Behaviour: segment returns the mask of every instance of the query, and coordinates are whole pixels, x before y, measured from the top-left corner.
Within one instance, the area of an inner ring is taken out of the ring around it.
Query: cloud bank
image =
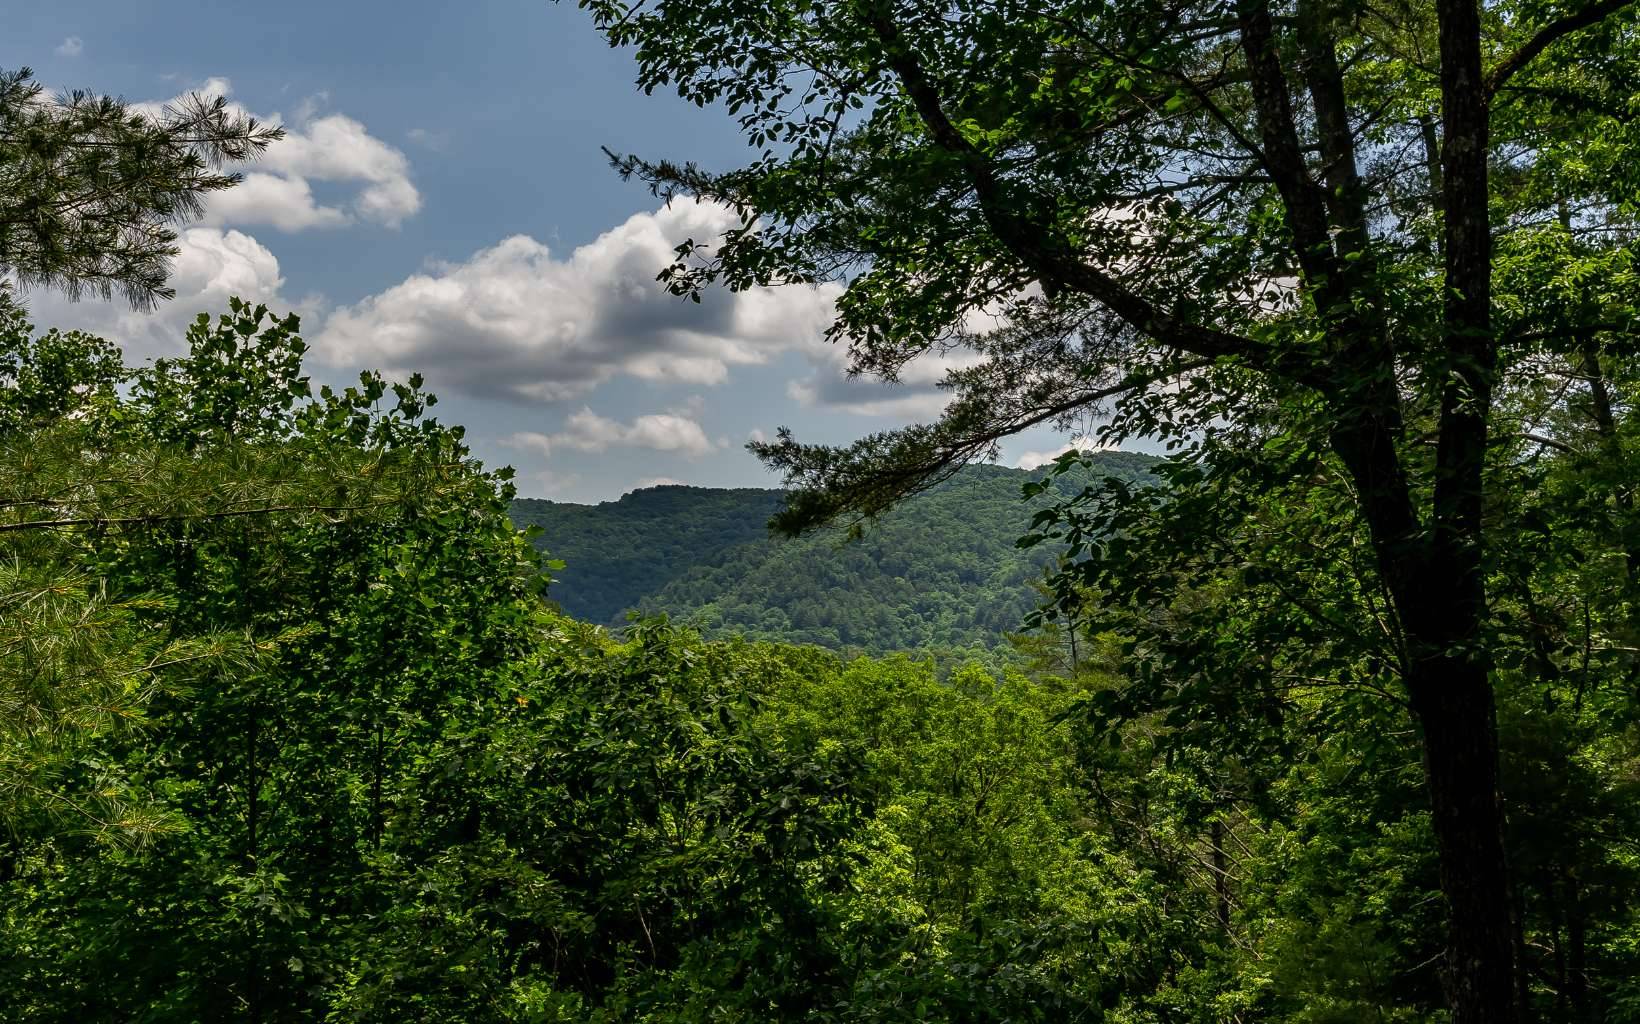
[[[288,123],[278,114],[259,120],[287,125],[287,137],[269,147],[263,159],[247,168],[241,185],[208,196],[203,220],[179,232],[173,273],[168,282],[177,295],[152,313],[131,311],[120,299],[71,302],[52,290],[38,290],[23,296],[33,321],[41,327],[86,330],[121,345],[132,361],[182,352],[186,329],[199,313],[225,313],[230,295],[302,315],[310,328],[315,326],[322,303],[316,299],[293,300],[280,294],[285,281],[275,254],[259,240],[238,228],[264,224],[285,232],[338,227],[365,221],[392,227],[420,209],[421,198],[409,178],[409,163],[402,153],[370,135],[360,122],[340,114],[318,114],[323,97],[303,103]],[[217,98],[231,96],[231,82],[214,77],[193,91]],[[134,103],[133,108],[154,116],[166,105],[161,101]],[[313,181],[338,194],[327,203],[316,197]]]
[[[394,373],[424,371],[437,388],[479,398],[539,403],[573,399],[618,376],[711,386],[725,382],[733,366],[764,364],[782,350],[815,346],[830,320],[838,286],[794,286],[745,292],[709,291],[698,304],[668,294],[655,278],[673,259],[673,249],[686,239],[709,240],[736,223],[733,213],[710,204],[681,200],[652,213],[640,213],[562,258],[534,238],[515,235],[458,263],[439,265],[332,314],[314,341],[317,353],[335,366],[380,366]]]
[[[1029,471],[1037,469],[1049,464],[1062,455],[1073,451],[1082,452],[1095,452],[1116,450],[1113,446],[1079,438],[1057,448],[1045,451],[1029,450],[1021,453],[1015,464],[1017,468]]]
[[[550,435],[537,432],[516,432],[502,441],[504,445],[519,451],[546,457],[557,451],[566,449],[584,452],[603,452],[614,447],[637,448],[692,457],[707,455],[720,447],[710,440],[697,420],[683,413],[673,412],[641,415],[625,423],[603,416],[584,407],[567,417],[563,430]]]

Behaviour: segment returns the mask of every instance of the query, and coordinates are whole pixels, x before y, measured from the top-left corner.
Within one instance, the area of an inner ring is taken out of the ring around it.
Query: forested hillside
[[[737,546],[767,538],[767,521],[781,502],[780,492],[767,489],[718,489],[670,485],[633,490],[615,501],[586,505],[519,497],[510,505],[509,514],[518,527],[538,526],[542,530],[536,544],[566,564],[556,574],[555,600],[571,615],[600,624],[616,623],[642,600],[702,564],[719,558]]]
[[[567,565],[556,573],[552,596],[568,614],[590,621],[616,625],[629,610],[669,615],[706,631],[877,652],[926,648],[990,647],[1019,627],[1041,598],[1033,588],[1054,552],[1045,548],[1023,551],[1015,543],[1053,494],[1067,495],[1095,476],[1142,481],[1155,458],[1129,453],[1102,453],[1093,459],[1093,469],[1057,479],[1054,491],[1028,502],[1021,499],[1022,485],[1042,475],[990,465],[973,465],[873,522],[856,541],[839,530],[820,531],[798,538],[770,537],[766,522],[783,497],[775,490],[720,490],[672,485],[643,489],[594,507],[520,498],[509,512],[519,526],[540,525],[539,545]]]
[[[0,491],[0,604],[0,1017],[24,1022],[155,1021],[733,1024],[927,1022],[1414,1021],[1440,1019],[1438,870],[1404,705],[1363,685],[1260,685],[1264,647],[1228,644],[1193,672],[1182,660],[1221,613],[1251,629],[1246,590],[1192,593],[1171,610],[1180,668],[1156,678],[1134,672],[1135,649],[1084,616],[1070,621],[1083,649],[1057,672],[961,666],[941,675],[922,658],[869,659],[646,623],[619,637],[542,602],[538,557],[506,519],[509,484],[469,460],[458,431],[427,418],[428,395],[369,374],[343,392],[309,391],[295,322],[240,304],[215,324],[193,329],[187,358],[130,371],[95,337],[32,332],[14,309],[0,321]],[[1515,855],[1526,873],[1532,950],[1577,936],[1564,966],[1537,952],[1547,984],[1577,978],[1566,1021],[1625,1020],[1638,1001],[1635,903],[1640,749],[1628,690],[1575,670],[1537,687],[1511,673],[1500,715]],[[1019,473],[980,468],[930,498],[1016,508]],[[1099,476],[1092,489],[1049,487],[1042,527],[1073,517],[1119,477]]]
[[[1640,1019],[1640,6],[1632,0],[1237,1],[970,3],[959,0],[580,0],[643,91],[726,112],[753,155],[745,165],[609,155],[695,233],[673,237],[632,216],[618,260],[584,246],[561,258],[524,236],[358,301],[324,294],[317,370],[297,316],[221,292],[232,283],[273,295],[296,269],[229,224],[395,228],[420,205],[404,154],[310,96],[289,125],[264,125],[226,97],[227,82],[156,105],[83,91],[48,96],[28,68],[0,72],[0,1022],[60,1024],[1629,1024]],[[740,396],[758,423],[787,396],[797,425],[748,444],[784,490],[654,488],[594,507],[517,500],[513,470],[469,446],[481,433],[533,471],[581,465],[630,481],[629,459],[728,458],[729,412],[693,390]],[[510,181],[477,157],[498,108],[405,135],[445,153],[464,215]],[[1067,454],[1032,475],[988,465],[1006,439],[1051,428],[1169,455]],[[139,358],[130,340],[32,323],[36,293],[126,303],[106,325],[163,339],[166,357]],[[143,320],[195,276],[200,238],[262,253],[267,274],[214,273],[197,317]],[[836,445],[799,440],[830,416],[923,408],[938,412]],[[445,5],[417,74],[474,65],[460,5]],[[476,434],[443,419],[418,360],[469,400]],[[907,403],[841,385],[824,336],[852,376],[908,385]],[[499,400],[543,422],[498,431]],[[89,33],[56,46],[65,60],[108,44]],[[369,183],[346,208],[326,206],[345,181]],[[289,177],[240,175],[261,155]],[[535,168],[507,132],[507,167]],[[814,376],[766,386],[805,358]],[[428,20],[384,9],[408,36]]]

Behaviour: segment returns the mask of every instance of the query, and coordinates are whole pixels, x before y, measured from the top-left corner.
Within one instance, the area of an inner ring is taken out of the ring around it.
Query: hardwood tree
[[[121,561],[147,549],[190,551],[225,533],[325,527],[364,529],[469,482],[458,458],[411,450],[392,433],[430,404],[418,383],[390,385],[374,374],[338,394],[327,387],[315,396],[300,366],[305,349],[295,316],[278,317],[236,298],[215,322],[203,313],[188,330],[189,355],[128,370],[111,343],[79,332],[35,334],[21,311],[0,294],[0,826],[42,819],[120,842],[148,841],[174,824],[138,787],[130,787],[106,766],[88,774],[87,756],[102,739],[142,728],[151,702],[205,672],[247,675],[293,636],[277,623],[188,619],[176,610],[180,586],[163,587],[154,576],[122,576]],[[404,416],[371,418],[370,412],[390,394]]]
[[[871,516],[1036,423],[1069,423],[1114,404],[1106,441],[1180,428],[1197,437],[1260,407],[1266,434],[1307,446],[1343,473],[1396,629],[1394,670],[1421,728],[1424,768],[1449,915],[1448,996],[1457,1022],[1512,1021],[1520,1014],[1502,832],[1486,565],[1495,552],[1486,524],[1489,449],[1518,427],[1499,391],[1532,376],[1535,359],[1587,350],[1595,361],[1631,347],[1639,330],[1631,279],[1636,235],[1640,23],[1630,2],[1480,4],[1475,0],[1370,5],[1347,0],[964,0],[582,1],[613,45],[634,47],[642,86],[729,108],[756,153],[746,166],[723,172],[617,154],[614,165],[666,197],[690,195],[736,208],[743,221],[719,239],[688,241],[662,277],[674,292],[841,279],[847,284],[830,337],[849,346],[852,370],[894,381],[907,361],[963,345],[983,358],[946,376],[952,399],[941,419],[836,448],[802,444],[788,433],[753,449],[795,488],[775,526],[795,531],[841,517]],[[1001,329],[974,331],[986,312],[1003,318]]]

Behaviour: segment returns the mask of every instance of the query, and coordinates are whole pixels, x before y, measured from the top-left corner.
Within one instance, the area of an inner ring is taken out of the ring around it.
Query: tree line
[[[936,673],[910,659],[858,660],[647,625],[618,640],[543,603],[540,556],[507,520],[508,474],[479,466],[416,380],[313,389],[295,321],[243,302],[190,328],[188,356],[129,369],[106,341],[31,328],[8,292],[0,360],[0,575],[6,999],[20,1019],[971,1020],[1623,1020],[1636,1013],[1634,473],[1637,19],[1633,4],[1233,4],[616,3],[582,2],[614,45],[632,47],[642,85],[729,107],[757,155],[729,172],[616,155],[617,171],[739,209],[741,228],[683,246],[662,279],[674,292],[843,279],[835,331],[857,370],[890,378],[924,352],[969,347],[941,419],[835,448],[780,436],[752,447],[790,484],[777,529],[870,522],[1025,427],[1101,416],[1101,441],[1148,437],[1171,447],[1154,487],[1108,477],[1064,491],[1079,456],[1053,466],[1020,544],[1059,549],[1029,645],[1036,671]],[[23,70],[0,88],[0,262],[19,285],[161,300],[176,224],[278,134],[201,100],[151,118],[89,93],[45,101]]]
[[[1443,1012],[1438,855],[1406,705],[1349,673],[1265,687],[1246,680],[1294,657],[1267,638],[1280,627],[1295,650],[1326,639],[1251,578],[1203,580],[1158,620],[1112,623],[1119,595],[1081,585],[1022,647],[1031,665],[943,670],[916,655],[850,659],[812,647],[699,635],[665,623],[636,623],[620,636],[565,616],[544,599],[541,555],[507,518],[511,484],[470,459],[459,432],[428,417],[430,395],[371,376],[342,391],[309,388],[294,322],[243,304],[191,330],[189,356],[127,371],[109,346],[82,335],[34,334],[13,309],[0,336],[15,373],[4,392],[5,630],[0,646],[6,756],[0,763],[1,1006],[16,1020],[919,1021],[1433,1020]],[[1544,678],[1523,662],[1500,684],[1500,731],[1528,1004],[1549,1020],[1621,1019],[1635,1008],[1640,742],[1630,694],[1599,668]],[[1165,546],[1131,587],[1180,570]],[[1075,491],[1053,522],[1079,523],[1084,493]],[[1186,478],[1161,500],[1192,500]],[[1124,543],[1158,543],[1130,525]]]

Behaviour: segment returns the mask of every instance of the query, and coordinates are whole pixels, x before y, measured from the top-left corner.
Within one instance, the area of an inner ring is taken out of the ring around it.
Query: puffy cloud
[[[122,345],[130,361],[182,352],[187,325],[201,312],[226,312],[228,298],[237,295],[250,301],[265,302],[281,311],[292,306],[278,295],[283,282],[278,263],[272,252],[252,237],[238,231],[196,226],[182,231],[178,240],[179,251],[169,283],[178,295],[150,314],[131,310],[119,300],[71,302],[55,291],[34,291],[24,297],[32,319],[38,326],[85,330]]]
[[[340,113],[320,114],[325,95],[306,99],[288,120],[278,113],[257,119],[286,127],[286,138],[272,144],[257,162],[244,168],[246,179],[240,186],[210,196],[203,223],[214,226],[266,224],[286,232],[337,227],[362,220],[394,228],[421,209],[421,197],[410,178],[410,164],[404,153],[371,135],[361,122]],[[232,96],[230,80],[215,76],[192,91],[214,98]],[[315,197],[314,182],[343,190],[333,203],[322,203]],[[134,105],[153,114],[164,104],[153,102]],[[249,114],[241,105],[232,104],[239,113]]]
[[[512,433],[499,441],[502,446],[514,449],[522,452],[531,453],[544,457],[549,456],[552,448],[552,440],[546,435],[540,432],[525,431]]]
[[[831,319],[837,286],[789,287],[735,293],[712,289],[697,304],[665,293],[655,276],[674,260],[673,248],[686,239],[708,240],[737,223],[732,213],[715,205],[679,200],[655,212],[639,214],[562,258],[525,235],[510,237],[460,263],[435,266],[376,295],[334,312],[316,339],[316,352],[335,365],[378,365],[397,372],[423,371],[441,389],[478,397],[547,403],[577,397],[617,376],[705,385],[724,383],[732,366],[764,363],[781,350],[814,344]]]
[[[938,417],[949,401],[949,395],[933,386],[890,385],[863,378],[848,378],[840,373],[829,374],[818,371],[806,378],[789,382],[787,386],[787,396],[805,407],[821,407],[857,415],[926,421]]]
[[[502,446],[546,458],[556,450],[565,449],[587,452],[602,452],[614,447],[640,448],[694,457],[710,453],[722,446],[711,441],[699,423],[691,416],[681,411],[642,415],[625,424],[584,407],[568,416],[562,430],[551,435],[532,431],[516,432],[500,440]]]
[[[519,480],[519,487],[524,496],[540,496],[563,500],[568,500],[567,496],[574,493],[576,487],[581,481],[581,475],[574,473],[561,473],[549,470],[541,470],[525,474]]]
[[[59,56],[70,58],[79,57],[83,52],[83,40],[77,36],[68,36],[55,49],[55,53]]]
[[[392,227],[420,209],[421,197],[409,178],[409,161],[401,151],[370,135],[360,122],[339,113],[316,117],[309,111],[301,112],[307,114],[287,129],[287,138],[269,147],[261,163],[294,179],[361,183],[363,187],[352,203],[352,211],[364,219]]]
[[[87,330],[122,345],[131,361],[183,352],[187,327],[199,313],[224,313],[231,295],[301,314],[310,327],[317,326],[322,304],[316,299],[294,301],[279,294],[284,283],[277,258],[263,243],[231,225],[267,224],[284,231],[340,226],[363,218],[392,225],[419,208],[420,198],[408,177],[409,165],[402,153],[371,136],[358,122],[339,114],[317,116],[320,97],[303,104],[287,127],[287,137],[269,148],[264,159],[249,167],[240,186],[210,195],[204,219],[179,233],[173,272],[168,283],[178,294],[151,313],[131,311],[121,300],[71,302],[55,291],[41,290],[24,296],[32,318],[39,326]],[[317,199],[310,182],[351,182],[360,186],[345,206],[327,205]],[[232,95],[229,80],[212,77],[190,91],[214,98]],[[137,111],[158,114],[163,102],[132,103]],[[277,113],[263,121],[283,121]]]
[[[191,228],[182,232],[171,282],[179,297],[188,296],[198,299],[225,301],[230,295],[253,296],[274,295],[283,282],[277,260],[269,250],[254,238],[239,231],[204,228]]]
[[[959,348],[922,354],[901,368],[897,382],[889,383],[870,375],[849,376],[849,356],[845,345],[835,344],[809,350],[813,372],[806,377],[787,382],[787,396],[802,405],[872,417],[926,421],[937,418],[951,401],[951,393],[940,386],[950,371],[978,366],[986,358],[973,351]],[[997,329],[1006,323],[998,307],[969,310],[962,326],[964,331],[976,335]],[[1033,284],[1020,293],[1021,297],[1033,294],[1037,288]]]
[[[674,412],[641,415],[629,423],[623,423],[600,415],[584,407],[567,418],[564,431],[550,437],[551,444],[582,451],[601,452],[611,447],[634,447],[693,456],[708,454],[716,447],[696,420]]]
[[[261,172],[252,172],[245,175],[239,186],[211,196],[204,223],[266,223],[289,233],[317,227],[337,227],[349,223],[350,217],[340,209],[317,205],[307,181],[301,178],[280,176]]]

